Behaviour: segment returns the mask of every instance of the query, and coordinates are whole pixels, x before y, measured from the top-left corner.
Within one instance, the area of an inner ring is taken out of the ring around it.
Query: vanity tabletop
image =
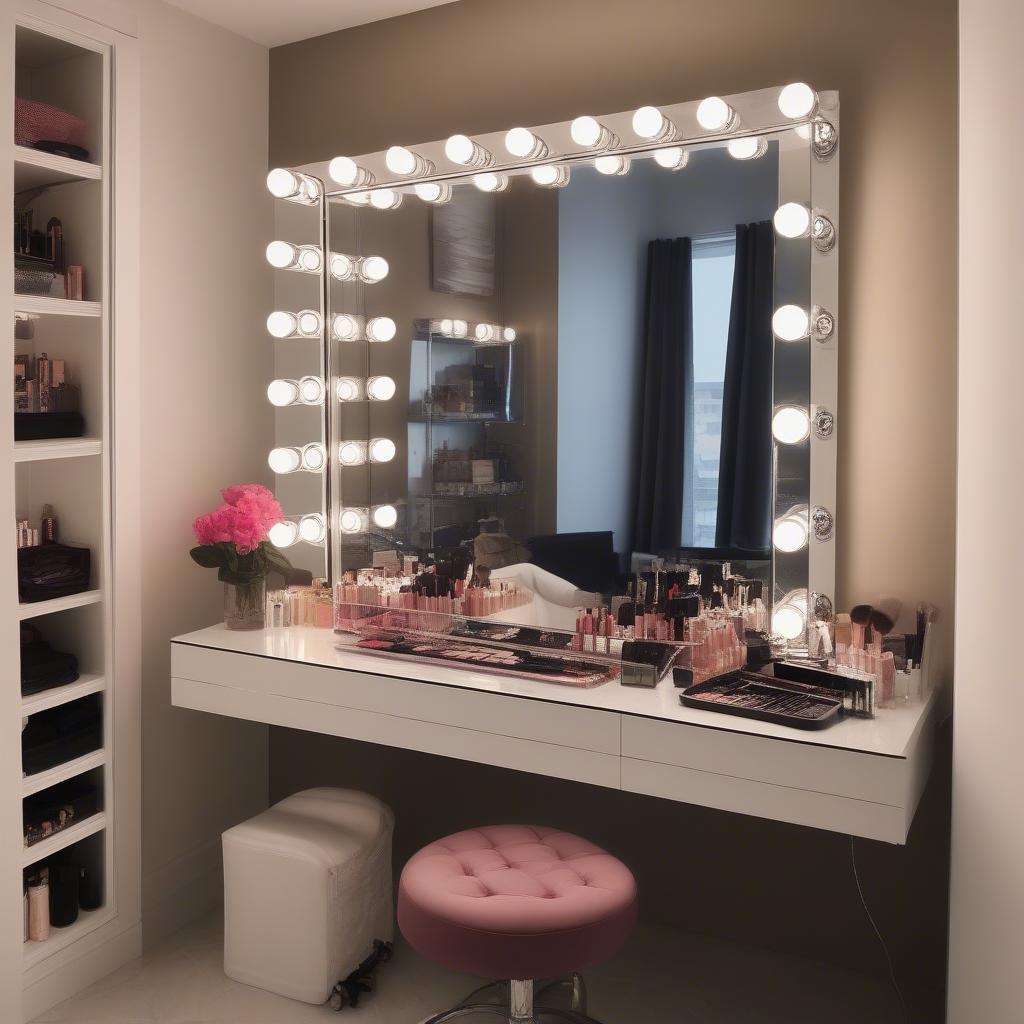
[[[915,747],[938,698],[934,692],[926,702],[890,709],[880,709],[874,719],[846,718],[823,730],[805,730],[682,706],[670,675],[654,689],[622,686],[616,680],[591,688],[580,688],[473,670],[412,662],[362,652],[355,646],[356,638],[327,629],[304,626],[248,631],[229,630],[220,624],[173,638],[172,643],[357,673],[489,693],[579,707],[718,730],[894,758],[907,758]]]

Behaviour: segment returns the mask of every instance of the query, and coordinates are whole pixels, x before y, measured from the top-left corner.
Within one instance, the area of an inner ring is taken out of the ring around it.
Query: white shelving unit
[[[37,0],[17,0],[15,12],[5,14],[0,40],[8,49],[1,64],[14,70],[5,80],[5,114],[0,122],[10,153],[2,179],[14,193],[14,206],[31,206],[37,228],[56,216],[62,223],[67,263],[85,267],[85,300],[67,300],[55,286],[48,295],[21,295],[14,290],[13,261],[6,253],[0,267],[10,300],[8,366],[18,353],[64,359],[69,380],[79,387],[87,434],[78,438],[15,441],[9,433],[8,458],[0,461],[0,494],[11,526],[16,518],[38,519],[43,503],[55,506],[61,540],[91,549],[92,585],[86,592],[39,603],[20,603],[14,581],[16,566],[13,539],[0,567],[0,628],[5,642],[17,643],[17,631],[28,623],[56,648],[76,654],[81,674],[75,682],[22,697],[18,672],[8,671],[0,693],[0,740],[16,752],[0,759],[0,976],[5,1021],[29,1020],[137,954],[140,949],[140,719],[138,483],[138,70],[135,38],[97,22],[94,5],[75,15],[75,0],[57,6]],[[102,881],[102,905],[66,928],[53,928],[46,942],[24,942],[21,897],[24,878],[54,859],[70,859]],[[59,714],[78,701],[100,702],[103,720],[101,747],[32,775],[22,775],[17,737],[23,719]],[[49,103],[85,120],[87,161],[60,156],[13,143],[14,96]],[[28,848],[23,841],[22,800],[41,794],[60,798],[63,786],[85,782],[97,787],[98,811]],[[13,962],[22,1003],[16,1014],[7,998]],[[12,403],[2,411],[11,431]],[[11,324],[20,319],[22,336],[15,338]]]

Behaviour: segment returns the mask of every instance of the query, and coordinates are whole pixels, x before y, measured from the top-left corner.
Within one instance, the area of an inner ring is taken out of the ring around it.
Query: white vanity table
[[[241,633],[217,625],[172,639],[172,699],[175,706],[236,718],[409,749],[664,798],[903,845],[931,768],[935,723],[942,696],[934,693],[926,704],[879,712],[874,720],[846,719],[821,732],[800,730],[682,707],[670,678],[653,690],[624,687],[614,682],[588,690],[472,671],[413,664],[355,650],[352,639],[327,630],[301,626]]]

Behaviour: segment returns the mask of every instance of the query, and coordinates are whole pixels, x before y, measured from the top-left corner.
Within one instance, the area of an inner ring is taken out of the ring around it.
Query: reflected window
[[[689,547],[715,547],[719,476],[723,390],[735,260],[735,234],[694,239],[692,244],[693,387],[692,396],[693,428],[686,453],[682,545]]]

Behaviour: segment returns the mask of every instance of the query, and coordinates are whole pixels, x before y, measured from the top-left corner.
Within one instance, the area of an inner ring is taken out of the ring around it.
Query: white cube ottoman
[[[225,913],[225,974],[238,981],[308,1003],[325,1003],[337,981],[348,976],[373,950],[374,940],[391,941],[393,934],[393,905],[391,851],[394,816],[388,807],[370,795],[346,789],[319,788],[297,793],[223,834]]]

